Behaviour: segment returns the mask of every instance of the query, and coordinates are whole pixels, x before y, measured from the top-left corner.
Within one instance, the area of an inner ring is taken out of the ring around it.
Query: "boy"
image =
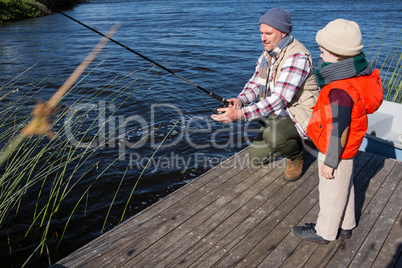
[[[355,225],[354,191],[352,173],[354,156],[357,152],[367,130],[367,114],[376,111],[382,103],[383,97],[381,78],[378,69],[372,71],[365,58],[360,29],[357,23],[342,19],[337,19],[327,24],[324,28],[317,32],[316,40],[320,48],[322,58],[316,71],[319,87],[322,88],[307,128],[307,133],[320,152],[318,156],[319,180],[319,200],[320,210],[316,224],[312,223],[293,227],[292,233],[305,240],[324,244],[337,239],[338,234],[344,238],[349,238]]]

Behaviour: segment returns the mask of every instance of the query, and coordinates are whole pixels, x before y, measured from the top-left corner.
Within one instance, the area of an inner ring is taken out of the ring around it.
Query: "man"
[[[314,105],[319,93],[317,83],[314,74],[312,58],[308,50],[290,35],[292,28],[290,13],[282,8],[273,8],[264,14],[260,19],[260,25],[261,39],[265,50],[258,60],[257,66],[254,74],[237,98],[228,99],[229,107],[218,109],[221,114],[211,115],[212,119],[225,123],[230,123],[236,120],[242,119],[246,121],[259,120],[264,116],[270,116],[266,122],[266,127],[262,127],[249,151],[249,158],[253,164],[265,164],[283,154],[288,160],[287,167],[284,174],[285,181],[294,181],[300,178],[302,174],[304,157],[304,151],[302,139],[307,139],[306,128]]]

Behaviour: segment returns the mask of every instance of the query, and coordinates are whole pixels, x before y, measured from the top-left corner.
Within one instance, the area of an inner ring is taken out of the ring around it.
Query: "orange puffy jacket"
[[[375,112],[380,106],[383,100],[382,84],[379,71],[376,68],[370,75],[357,77],[336,81],[324,86],[321,91],[307,127],[307,134],[312,140],[320,151],[326,155],[332,129],[332,113],[329,98],[329,94],[332,89],[341,89],[347,92],[350,96],[354,103],[351,114],[351,121],[348,135],[343,153],[341,155],[341,159],[346,159],[351,158],[357,153],[368,127],[367,115]]]

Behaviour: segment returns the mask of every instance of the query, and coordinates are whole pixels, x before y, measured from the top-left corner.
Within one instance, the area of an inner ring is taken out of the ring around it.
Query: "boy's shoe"
[[[288,158],[287,167],[284,173],[284,180],[290,182],[298,180],[302,175],[304,159],[297,161],[293,161],[289,159]]]
[[[352,230],[348,230],[340,229],[339,236],[345,239],[346,239],[350,238],[352,234]]]
[[[302,239],[305,240],[318,243],[325,244],[329,243],[329,240],[326,240],[316,233],[315,228],[315,224],[313,223],[306,223],[305,226],[296,226],[292,228],[292,232],[297,236]]]

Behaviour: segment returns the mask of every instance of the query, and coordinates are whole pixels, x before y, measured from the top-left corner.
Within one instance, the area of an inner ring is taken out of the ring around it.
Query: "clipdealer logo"
[[[219,149],[241,147],[248,141],[248,137],[252,132],[256,133],[260,129],[252,128],[248,128],[248,124],[240,124],[234,123],[222,125],[218,127],[213,125],[208,115],[204,117],[200,116],[188,117],[177,106],[167,103],[158,103],[150,105],[150,116],[146,119],[140,115],[116,115],[116,106],[113,104],[106,105],[105,101],[95,104],[78,104],[71,107],[67,113],[64,122],[65,135],[71,145],[80,148],[104,148],[104,147],[117,149],[119,156],[119,160],[125,160],[131,149],[138,149],[146,145],[153,149],[174,147],[181,142],[187,143],[190,147],[198,149],[214,148]],[[161,113],[166,114],[167,112],[172,116],[171,121],[178,121],[173,135],[161,145],[160,135],[166,135],[167,131],[161,134],[158,130],[160,122],[160,117]],[[130,156],[130,160],[140,161],[138,152]],[[216,161],[208,159],[204,161]],[[93,138],[82,138],[88,136]],[[200,135],[204,138],[199,139]],[[181,159],[182,163],[186,161]]]

